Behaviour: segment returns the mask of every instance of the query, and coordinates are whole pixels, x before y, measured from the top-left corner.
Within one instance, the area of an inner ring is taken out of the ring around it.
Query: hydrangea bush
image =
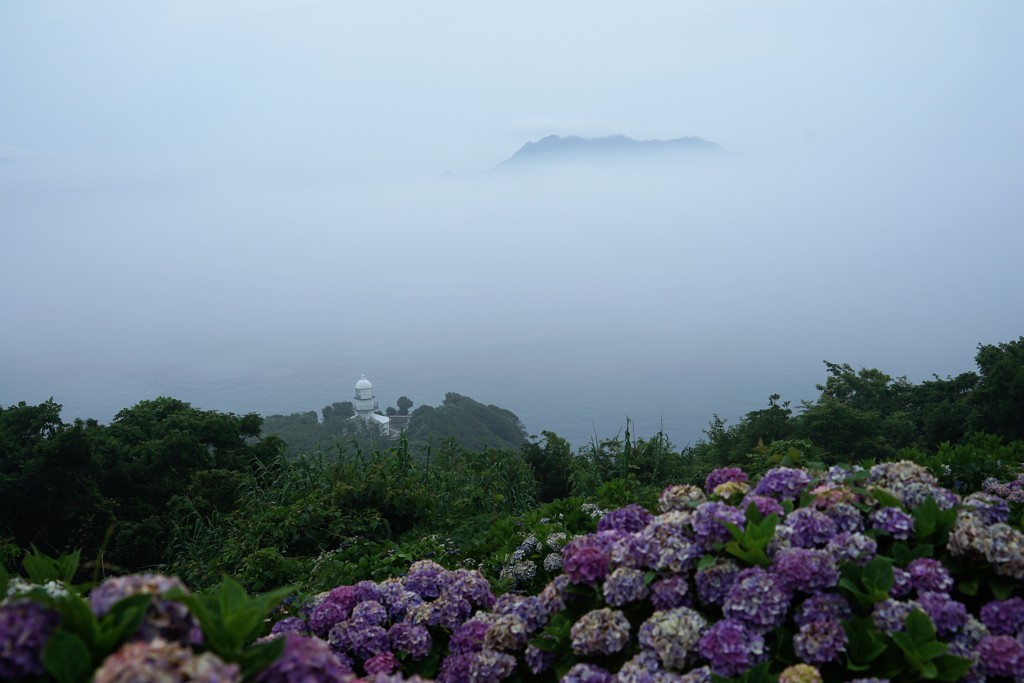
[[[665,489],[654,512],[633,504],[601,513],[593,533],[527,535],[508,564],[534,562],[531,579],[501,581],[510,591],[500,595],[478,569],[447,569],[428,558],[414,562],[402,577],[339,586],[266,617],[288,589],[252,599],[226,581],[216,598],[190,595],[174,578],[143,574],[110,580],[92,590],[84,617],[74,606],[75,591],[16,582],[0,608],[0,679],[45,678],[61,681],[256,681],[260,682],[437,680],[443,682],[524,680],[620,683],[709,683],[714,680],[794,683],[948,681],[1024,681],[1024,534],[1021,530],[1024,480],[985,483],[984,490],[963,496],[941,487],[927,470],[907,460],[872,466],[818,470],[776,467],[755,481],[737,468],[714,470],[702,488],[683,484]],[[74,670],[54,664],[56,653],[71,653],[71,637],[88,649],[105,644],[108,650]],[[78,619],[105,635],[89,642]],[[549,577],[538,591],[514,587],[533,585],[538,576]]]

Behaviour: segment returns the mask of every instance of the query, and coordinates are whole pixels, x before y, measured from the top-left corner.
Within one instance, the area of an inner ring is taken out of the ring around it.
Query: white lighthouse
[[[355,413],[354,418],[360,418],[377,424],[383,434],[388,435],[390,428],[390,419],[386,416],[375,412],[378,408],[378,404],[374,396],[372,383],[363,374],[355,386],[355,392],[353,406]]]

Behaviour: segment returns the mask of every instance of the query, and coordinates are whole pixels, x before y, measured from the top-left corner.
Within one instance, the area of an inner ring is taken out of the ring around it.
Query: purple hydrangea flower
[[[351,622],[366,626],[379,626],[384,624],[387,620],[388,616],[386,608],[378,602],[371,600],[359,602],[353,609],[350,616]]]
[[[609,571],[609,559],[605,552],[596,543],[592,536],[580,536],[569,542],[562,550],[563,570],[573,583],[578,584],[595,585],[603,580]]]
[[[387,650],[387,632],[382,626],[369,626],[349,621],[344,621],[335,625],[331,630],[329,636],[329,643],[333,650],[339,652],[346,652],[351,651],[357,658],[364,660]]]
[[[357,603],[368,601],[381,602],[381,593],[380,589],[374,581],[364,580],[359,582],[353,586],[353,594]]]
[[[806,489],[810,482],[810,476],[802,470],[793,468],[779,467],[768,470],[754,489],[754,494],[765,495],[780,500],[794,500]]]
[[[930,558],[917,558],[910,563],[907,568],[912,586],[918,593],[927,591],[948,593],[954,584],[953,578],[945,567],[940,561]]]
[[[938,635],[947,636],[957,631],[967,623],[968,613],[965,605],[952,599],[947,593],[925,591],[919,592],[917,601],[933,622]]]
[[[836,562],[826,551],[801,548],[787,548],[779,551],[773,559],[772,570],[784,590],[791,593],[800,590],[809,593],[833,587],[839,582],[839,571]]]
[[[603,585],[603,594],[605,602],[610,606],[618,607],[630,602],[640,601],[647,597],[649,589],[644,580],[644,573],[638,570],[621,567],[611,573],[606,579]]]
[[[630,623],[622,612],[608,608],[603,608],[585,613],[571,628],[572,649],[575,653],[585,655],[609,655],[620,651],[628,643],[630,636]]]
[[[838,533],[846,532],[855,533],[863,531],[865,527],[864,519],[860,511],[853,505],[843,502],[839,502],[825,509],[824,513],[832,520]]]
[[[530,631],[525,621],[516,614],[502,614],[490,619],[490,625],[484,636],[484,648],[504,652],[519,652],[526,646]]]
[[[18,600],[8,603],[0,603],[0,679],[5,680],[19,679],[42,675],[44,671],[41,659],[42,651],[51,636],[58,626],[59,618],[56,612],[30,600]]]
[[[844,532],[838,534],[830,540],[826,546],[826,550],[837,562],[850,561],[862,567],[877,555],[877,542],[869,536],[858,532]]]
[[[629,532],[637,532],[643,530],[654,516],[641,506],[634,503],[606,514],[597,522],[597,531],[617,530]]]
[[[833,620],[820,620],[809,622],[801,626],[793,641],[794,648],[798,657],[806,663],[819,664],[834,661],[846,649],[847,637],[841,623]]]
[[[656,653],[663,666],[670,669],[683,669],[691,654],[696,651],[700,637],[707,625],[706,619],[694,610],[684,606],[666,611],[657,611],[640,626],[638,637],[641,646]]]
[[[699,598],[706,604],[721,604],[725,598],[740,572],[738,565],[731,560],[718,560],[715,564],[698,570],[696,574],[696,587]]]
[[[327,642],[319,639],[289,633],[285,638],[284,650],[281,656],[268,667],[254,677],[254,683],[301,683],[311,680],[322,682],[340,682],[347,675],[352,673],[351,669],[345,666],[333,652]]]
[[[874,604],[872,616],[875,627],[886,633],[891,633],[903,630],[906,617],[915,609],[920,609],[920,605],[914,601],[899,601],[892,599],[886,599]]]
[[[381,675],[387,675],[392,673],[398,669],[400,665],[399,661],[392,652],[386,651],[369,658],[364,663],[364,668],[367,674],[372,676]]]
[[[430,560],[419,560],[412,564],[405,578],[405,585],[408,590],[416,593],[425,599],[432,599],[440,596],[440,576],[445,571],[442,566]]]
[[[1024,646],[1013,637],[1006,635],[990,635],[983,638],[977,647],[977,651],[982,669],[988,675],[1019,679],[1024,675]]]
[[[613,683],[615,679],[613,675],[606,670],[594,664],[582,663],[577,663],[571,667],[561,679],[561,683]]]
[[[835,522],[826,514],[812,507],[804,507],[793,511],[785,519],[785,525],[792,529],[789,539],[793,546],[808,548],[820,547],[829,542],[837,533]]]
[[[901,568],[893,566],[892,568],[894,580],[893,587],[889,590],[892,597],[901,599],[910,597],[913,592],[913,586],[909,572]]]
[[[390,601],[388,608],[388,615],[393,621],[405,619],[410,612],[415,608],[425,603],[424,599],[417,593],[410,591],[404,591]]]
[[[339,586],[331,590],[323,599],[320,604],[327,602],[338,605],[342,609],[347,619],[353,607],[359,602],[357,597],[355,587],[348,585],[343,586]]]
[[[687,578],[681,575],[674,575],[656,580],[650,586],[652,604],[656,610],[668,610],[678,607],[691,605],[691,598]]]
[[[525,649],[524,658],[528,667],[533,674],[537,675],[550,668],[559,656],[554,652],[543,651],[531,645]]]
[[[479,651],[483,648],[484,638],[491,623],[475,618],[467,621],[457,628],[452,634],[449,645],[449,651],[454,654],[460,654]]]
[[[432,638],[428,630],[425,626],[403,622],[399,622],[391,626],[387,633],[387,643],[393,651],[407,653],[410,658],[415,661],[421,659],[429,654],[432,644]]]
[[[571,582],[568,576],[564,574],[560,574],[550,581],[541,592],[538,596],[541,608],[549,615],[561,611],[565,608],[568,595],[568,588]]]
[[[196,654],[189,647],[177,642],[157,638],[151,641],[134,641],[126,644],[106,658],[92,679],[94,683],[147,683],[151,681],[166,683],[201,681],[205,683],[239,683],[241,679],[239,665],[226,663],[213,653]],[[340,681],[340,678],[319,680]]]
[[[700,637],[699,648],[700,655],[710,662],[711,670],[716,675],[730,677],[742,674],[764,657],[764,638],[757,632],[747,628],[744,623],[727,617],[717,622]]]
[[[751,567],[741,571],[726,595],[723,606],[723,614],[727,617],[735,618],[762,632],[770,630],[782,624],[788,611],[791,595],[785,588],[779,578],[759,567]]]
[[[981,620],[990,631],[992,635],[1016,635],[1024,626],[1024,599],[1015,596],[1005,600],[995,600],[982,607],[980,614]]]
[[[731,481],[740,482],[748,482],[748,476],[742,469],[735,467],[728,467],[724,468],[718,468],[714,470],[706,477],[704,490],[709,494],[713,492],[720,484]]]
[[[331,631],[337,624],[345,622],[347,619],[349,610],[346,610],[342,605],[333,602],[329,602],[325,600],[314,608],[308,619],[308,623],[309,629],[312,633],[321,638],[326,638]]]
[[[504,594],[498,598],[493,608],[495,614],[513,614],[521,618],[526,624],[530,631],[534,631],[540,628],[547,621],[548,613],[538,596],[526,596],[511,594]]]
[[[739,506],[744,512],[752,502],[755,505],[761,515],[765,517],[775,514],[780,518],[784,517],[785,511],[781,504],[774,498],[768,496],[753,494],[747,494]]]
[[[145,573],[108,578],[93,589],[89,596],[90,607],[97,618],[107,614],[116,602],[129,596],[145,593],[151,594],[153,597],[145,617],[136,635],[141,640],[151,640],[157,637],[186,644],[190,643],[195,621],[184,604],[169,600],[161,600],[159,596],[173,588],[177,588],[187,592],[187,588],[179,579],[159,574]]]
[[[428,605],[430,609],[427,621],[429,625],[439,625],[451,631],[466,621],[473,612],[473,606],[471,602],[463,598],[445,593]]]
[[[438,576],[438,580],[441,590],[440,598],[447,598],[467,601],[472,606],[490,609],[496,601],[490,585],[486,578],[477,570],[459,569],[452,571],[447,571]]]
[[[701,547],[690,534],[690,525],[694,516],[693,512],[671,511],[655,517],[639,536],[645,551],[649,558],[645,564],[651,568],[674,573],[680,573],[688,570],[703,551]]]
[[[514,672],[516,665],[516,659],[512,655],[486,650],[450,655],[443,660],[437,683],[464,683],[468,681],[477,681],[481,683],[496,683],[507,678]]]
[[[707,502],[699,505],[694,511],[691,523],[697,542],[707,549],[712,548],[715,543],[727,541],[732,538],[731,534],[725,524],[730,522],[743,530],[745,523],[745,515],[743,511],[733,506],[720,502]]]
[[[1009,520],[1010,510],[1009,504],[997,496],[987,493],[978,492],[968,495],[963,502],[965,511],[975,516],[985,525],[991,525],[999,523],[1005,523]]]
[[[913,535],[914,529],[914,522],[912,517],[898,508],[892,507],[883,507],[873,513],[871,517],[874,528],[886,531],[895,538],[901,540],[909,539]]]
[[[273,625],[270,634],[275,636],[288,633],[301,634],[305,633],[308,629],[304,620],[297,617],[285,617]]]
[[[841,621],[848,619],[852,616],[852,610],[847,600],[842,596],[836,593],[818,593],[808,597],[801,605],[794,618],[798,626],[802,626],[807,623],[824,620]]]

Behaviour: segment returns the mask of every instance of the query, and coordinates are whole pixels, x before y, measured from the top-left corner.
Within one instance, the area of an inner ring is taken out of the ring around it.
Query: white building
[[[387,436],[390,432],[390,418],[375,412],[378,408],[378,404],[374,397],[372,384],[363,374],[356,384],[353,405],[355,413],[353,419],[360,418],[377,424],[382,434]]]

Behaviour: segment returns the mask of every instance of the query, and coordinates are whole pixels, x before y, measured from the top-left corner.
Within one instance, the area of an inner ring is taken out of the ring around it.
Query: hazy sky
[[[567,343],[613,374],[634,363],[647,389],[671,381],[665,359],[702,357],[725,378],[751,363],[819,381],[823,358],[913,374],[968,371],[976,343],[1006,341],[1024,333],[1024,191],[1024,3],[977,1],[601,2],[324,2],[309,0],[7,1],[0,7],[0,405],[55,396],[76,413],[111,409],[82,398],[120,367],[125,396],[167,391],[152,368],[212,368],[242,357],[263,359],[285,378],[294,357],[333,353],[351,360],[353,379],[401,351],[407,363],[510,343]],[[524,143],[550,134],[595,136],[619,133],[642,139],[698,135],[729,150],[719,161],[675,169],[639,168],[507,178],[484,174]],[[262,410],[238,396],[233,405],[203,407]],[[341,364],[341,395],[347,399],[349,367]],[[63,384],[73,369],[78,394]]]

